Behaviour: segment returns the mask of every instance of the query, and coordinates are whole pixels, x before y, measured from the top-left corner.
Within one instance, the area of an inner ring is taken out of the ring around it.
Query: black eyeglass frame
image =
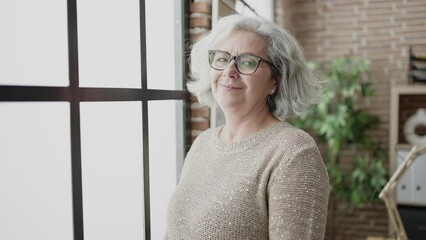
[[[248,74],[244,73],[241,72],[238,67],[238,64],[235,65],[238,72],[243,75],[250,75],[256,72],[259,66],[260,61],[262,61],[268,64],[272,69],[273,73],[276,72],[280,72],[276,66],[271,62],[253,54],[249,53],[243,53],[239,55],[235,56],[234,56],[228,52],[220,50],[208,50],[209,61],[209,65],[214,69],[220,71],[224,70],[232,61],[233,60],[237,63],[240,56],[244,54],[252,56],[256,58],[257,59],[257,63],[256,67],[253,72]],[[213,67],[211,61],[211,57],[209,56],[213,53],[217,53],[215,52],[220,52],[228,54],[231,57],[228,63],[222,69]]]

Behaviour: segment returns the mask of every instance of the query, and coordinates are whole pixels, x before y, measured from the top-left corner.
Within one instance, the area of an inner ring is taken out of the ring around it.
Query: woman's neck
[[[244,115],[240,116],[233,114],[225,114],[226,123],[223,127],[219,133],[219,139],[225,142],[235,142],[240,141],[269,126],[278,121],[279,120],[268,111],[265,113],[260,113]]]

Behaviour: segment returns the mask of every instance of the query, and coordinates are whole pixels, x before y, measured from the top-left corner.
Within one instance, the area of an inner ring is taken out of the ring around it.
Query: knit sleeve
[[[327,216],[327,212],[329,192],[329,182],[328,175],[320,154],[316,146],[301,149],[289,159],[281,162],[272,174],[270,180],[268,187],[268,194],[269,236],[271,240],[280,239],[291,239],[318,240],[324,238]]]

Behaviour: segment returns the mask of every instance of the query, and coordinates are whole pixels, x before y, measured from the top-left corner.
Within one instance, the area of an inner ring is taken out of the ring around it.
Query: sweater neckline
[[[240,141],[229,143],[223,141],[219,139],[219,133],[221,129],[222,129],[224,125],[222,125],[214,129],[213,134],[212,141],[212,145],[221,153],[227,154],[232,153],[236,153],[244,151],[254,146],[267,139],[273,133],[279,131],[277,130],[284,127],[288,124],[283,121],[277,121],[267,127],[260,130],[248,137]]]

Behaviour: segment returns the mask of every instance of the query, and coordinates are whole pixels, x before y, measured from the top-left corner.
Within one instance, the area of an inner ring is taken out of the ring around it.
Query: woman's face
[[[212,69],[210,74],[212,87],[213,96],[218,104],[225,113],[228,112],[242,111],[247,113],[251,112],[255,113],[268,108],[267,103],[267,96],[275,90],[276,86],[276,81],[272,78],[271,67],[261,60],[257,69],[252,75],[243,75],[238,72],[233,59],[224,70],[220,71]],[[266,60],[270,60],[266,52],[266,44],[264,40],[256,34],[248,31],[234,31],[226,41],[219,46],[217,50],[225,51],[236,57],[243,53],[249,53],[260,57]]]

